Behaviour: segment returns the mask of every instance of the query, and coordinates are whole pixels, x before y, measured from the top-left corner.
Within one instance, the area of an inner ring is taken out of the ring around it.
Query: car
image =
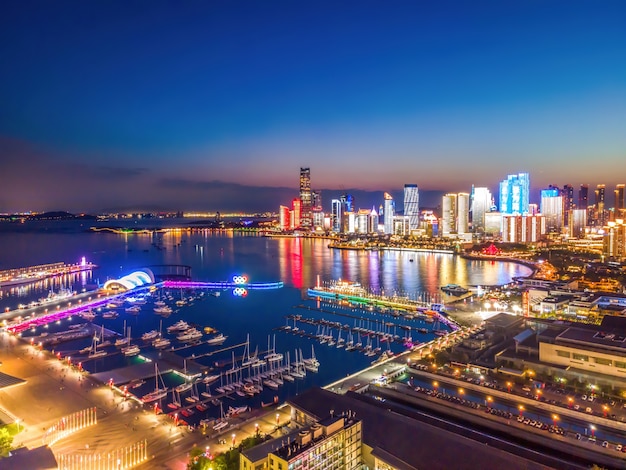
[[[530,422],[530,419],[526,418],[525,420],[524,418],[523,424],[527,425],[530,424],[531,420]]]
[[[527,386],[523,386],[525,387],[522,387],[522,391],[529,392],[532,390]]]
[[[537,422],[536,420],[532,420],[530,423],[530,425],[534,427],[535,425],[536,427]]]
[[[595,398],[595,397],[590,395],[587,400],[590,402],[593,402]]]
[[[580,440],[582,436],[581,435],[580,433],[576,433],[575,437],[576,437],[577,440]]]
[[[580,408],[580,407],[577,403],[575,406],[574,404],[574,409],[577,410],[581,409]]]
[[[524,421],[524,420],[523,416],[518,416],[517,419],[518,422],[523,423]]]
[[[616,450],[618,451],[622,451],[623,449],[623,448],[622,444],[617,444],[616,446]]]
[[[581,398],[583,401],[586,401],[588,397],[586,396],[588,395],[582,395]]]
[[[585,412],[590,414],[594,413],[593,412],[591,407],[586,407]]]
[[[596,437],[593,435],[592,435],[588,437],[588,440],[591,442],[596,442]]]
[[[609,444],[608,441],[603,441],[602,443],[602,447],[607,448],[608,448]]]

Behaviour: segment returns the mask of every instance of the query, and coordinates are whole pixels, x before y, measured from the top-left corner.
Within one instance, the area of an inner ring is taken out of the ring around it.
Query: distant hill
[[[84,214],[73,214],[68,212],[62,211],[52,211],[28,216],[28,220],[93,220],[97,218],[94,215]]]

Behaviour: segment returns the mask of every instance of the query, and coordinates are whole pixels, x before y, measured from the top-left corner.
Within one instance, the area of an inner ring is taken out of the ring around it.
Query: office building
[[[301,228],[301,200],[298,198],[294,198],[292,202],[292,209],[290,221],[290,229],[297,229]]]
[[[300,218],[299,223],[299,227],[305,230],[310,230],[312,227],[312,197],[310,177],[310,168],[300,168],[300,194],[299,198],[301,202]]]
[[[546,229],[547,233],[561,233],[563,225],[563,209],[564,205],[560,190],[553,186],[551,186],[547,189],[541,190],[541,214],[545,217]]]
[[[508,243],[533,243],[539,241],[546,232],[545,227],[545,218],[541,215],[502,215],[502,241]]]
[[[581,184],[580,186],[578,200],[578,204],[577,208],[580,209],[587,210],[588,208],[588,194],[589,188],[587,184]]]
[[[472,192],[471,208],[472,218],[472,228],[475,233],[485,233],[485,214],[491,210],[493,203],[493,198],[488,188],[484,187],[475,187]]]
[[[442,236],[455,235],[461,235],[469,233],[469,193],[449,193],[443,196],[442,205]]]
[[[286,231],[291,229],[291,212],[289,207],[281,205],[279,209],[279,227],[281,231]]]
[[[500,236],[502,232],[503,216],[500,212],[490,212],[485,214],[485,223],[484,234],[492,236]]]
[[[624,209],[625,185],[623,184],[617,184],[614,193],[615,201],[614,206],[614,210],[615,218],[622,218]]]
[[[312,424],[305,426],[290,433],[242,451],[240,455],[240,470],[255,470],[259,469],[278,470],[331,470],[335,469],[356,470],[362,468],[362,436],[361,421],[356,419],[351,413],[343,415],[335,415],[331,412],[330,416]]]
[[[367,229],[368,233],[377,233],[378,231],[379,221],[379,217],[374,206],[373,206],[371,211],[368,217],[368,227]]]
[[[340,199],[332,199],[331,204],[331,230],[336,233],[340,233],[342,225],[342,204]]]
[[[504,214],[518,214],[523,215],[528,213],[529,207],[529,201],[530,185],[528,173],[520,173],[516,175],[508,175],[506,180],[503,180],[500,184],[500,212]]]
[[[574,190],[573,185],[565,184],[561,191],[561,195],[563,198],[563,225],[567,228],[569,221],[569,214],[571,210],[575,209],[574,196]]]
[[[395,215],[395,203],[392,196],[386,192],[384,194],[384,213],[383,217],[384,231],[385,234],[393,234],[393,222]]]
[[[404,189],[404,216],[409,217],[409,232],[419,229],[419,192],[417,184],[405,184]]]
[[[609,259],[615,261],[622,261],[626,260],[626,225],[624,219],[617,219],[614,221],[609,221],[604,229],[605,233],[603,240],[603,254]]]
[[[570,210],[568,224],[568,229],[569,237],[573,238],[580,239],[584,238],[586,234],[587,220],[587,209],[573,209],[575,210]]]
[[[605,225],[608,220],[605,204],[605,190],[606,188],[604,184],[598,184],[595,191],[595,202],[594,207],[595,211],[594,218],[594,224],[601,227]]]

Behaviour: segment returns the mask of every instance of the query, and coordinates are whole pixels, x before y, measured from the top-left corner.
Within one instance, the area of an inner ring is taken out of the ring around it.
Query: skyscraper
[[[488,188],[484,187],[473,188],[473,195],[471,203],[472,221],[472,225],[474,232],[478,232],[480,233],[484,232],[485,226],[485,214],[491,210],[492,202],[492,196]]]
[[[443,195],[442,206],[442,235],[447,235],[456,231],[456,223],[457,201],[457,195],[452,193]]]
[[[310,168],[300,168],[300,196],[301,206],[300,227],[304,229],[311,229],[312,225],[312,196],[310,180]]]
[[[418,229],[419,225],[419,192],[417,184],[405,184],[404,189],[404,215],[409,219],[409,231]]]
[[[604,184],[598,184],[595,191],[595,221],[596,225],[600,226],[604,226],[607,220],[606,214],[605,199],[605,190],[606,188]]]
[[[578,209],[584,209],[584,210],[588,209],[588,194],[589,188],[587,184],[581,184],[580,187],[579,191],[578,204]]]
[[[563,198],[563,222],[564,226],[568,226],[569,222],[569,214],[571,209],[572,211],[575,207],[574,198],[574,189],[572,185],[566,184],[562,188],[561,194]]]
[[[624,208],[625,184],[617,184],[614,191],[615,199],[614,207],[615,213],[616,218],[620,218]]]
[[[384,195],[384,234],[393,234],[393,221],[395,214],[395,204],[393,198],[390,194],[385,192]]]
[[[563,225],[563,198],[560,191],[557,187],[551,186],[549,188],[541,191],[541,213],[545,218],[546,228],[547,232],[560,233]]]
[[[457,196],[457,210],[456,219],[457,223],[456,228],[457,234],[464,234],[469,232],[469,219],[470,199],[470,195],[467,193],[459,193]]]
[[[520,173],[516,175],[508,175],[507,179],[500,182],[500,212],[506,214],[527,214],[529,209],[529,197],[530,185],[528,173]]]
[[[341,200],[337,199],[332,199],[331,204],[331,228],[333,232],[340,233],[342,224],[342,205]]]

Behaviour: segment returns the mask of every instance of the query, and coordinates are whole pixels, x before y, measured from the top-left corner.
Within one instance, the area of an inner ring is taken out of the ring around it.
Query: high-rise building
[[[580,209],[584,209],[584,210],[588,209],[588,194],[589,188],[587,184],[581,184],[580,187],[579,191],[578,204],[577,208]]]
[[[609,259],[617,261],[624,261],[626,258],[626,225],[623,219],[618,219],[615,221],[610,221],[605,229],[606,233],[603,240],[603,254]]]
[[[404,189],[404,216],[408,217],[409,223],[409,233],[414,230],[417,230],[419,226],[419,192],[417,184],[405,184]]]
[[[601,227],[605,225],[608,219],[606,212],[605,201],[605,194],[606,186],[603,184],[598,184],[595,191],[595,215],[594,219],[595,224]]]
[[[541,215],[503,215],[502,226],[502,241],[506,243],[533,243],[539,241],[541,237],[545,232],[545,218]]]
[[[279,209],[279,226],[281,231],[286,231],[291,229],[291,216],[289,207],[281,205]]]
[[[322,198],[321,191],[319,190],[313,190],[312,193],[312,209],[322,211]]]
[[[312,225],[312,196],[310,178],[310,168],[300,168],[300,198],[301,204],[300,227],[303,229],[311,229]]]
[[[483,233],[485,228],[485,214],[490,211],[493,204],[493,198],[488,188],[484,187],[475,187],[473,190],[473,195],[471,203],[472,221],[472,227],[474,232]]]
[[[443,236],[445,236],[455,232],[456,230],[456,223],[457,201],[457,195],[453,193],[448,193],[443,196],[442,205],[442,217],[441,232]]]
[[[564,226],[568,226],[569,220],[569,216],[570,210],[575,209],[574,196],[574,190],[573,186],[569,184],[565,184],[562,189],[561,194],[563,198],[563,212]]]
[[[614,206],[615,218],[621,218],[622,213],[624,209],[625,184],[617,184],[614,191],[615,201]]]
[[[292,202],[292,215],[290,220],[292,229],[296,229],[301,228],[301,213],[302,215],[301,208],[302,206],[300,198],[294,198]]]
[[[347,416],[331,416],[302,428],[298,428],[285,436],[280,436],[251,448],[243,450],[240,455],[240,470],[262,469],[273,470],[308,470],[355,469],[362,467],[362,422],[356,419],[351,414]],[[387,465],[383,468],[392,468]]]
[[[395,214],[395,203],[392,196],[389,193],[385,192],[384,195],[384,231],[385,234],[393,234],[393,221]]]
[[[560,233],[563,226],[563,198],[560,191],[557,187],[551,186],[549,188],[541,191],[541,213],[545,218],[546,230],[550,233]]]
[[[457,198],[457,209],[456,220],[457,224],[456,229],[457,234],[464,234],[469,233],[469,221],[470,199],[470,195],[467,193],[458,193]]]
[[[469,232],[469,193],[449,193],[443,196],[442,205],[442,235],[445,236],[451,234],[465,234]]]
[[[572,238],[581,239],[585,237],[585,232],[587,224],[587,209],[575,209],[570,211],[568,222],[569,236]]]
[[[529,199],[530,185],[528,173],[520,173],[516,175],[508,175],[506,180],[503,180],[500,184],[500,212],[504,214],[527,214],[529,209]]]
[[[373,206],[369,216],[368,219],[368,227],[367,229],[368,233],[378,233],[379,217],[374,206]]]
[[[340,233],[342,225],[342,204],[340,199],[332,199],[331,204],[331,229],[333,232]]]

